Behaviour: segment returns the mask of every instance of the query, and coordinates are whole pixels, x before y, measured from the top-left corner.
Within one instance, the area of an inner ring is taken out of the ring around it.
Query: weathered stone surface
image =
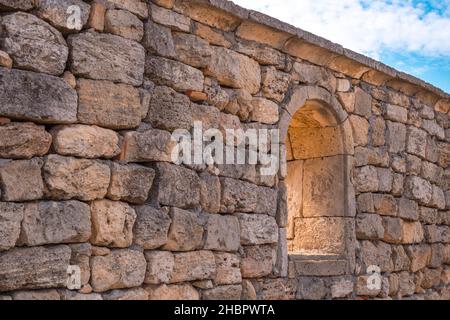
[[[171,161],[172,151],[175,146],[175,142],[171,138],[171,134],[166,131],[155,129],[151,129],[141,132],[127,132],[124,137],[122,151],[120,159],[129,162],[138,162],[161,161]]]
[[[450,243],[450,227],[448,226],[429,225],[425,225],[424,227],[425,231],[425,236],[429,244],[430,243],[436,243],[440,242],[445,243]]]
[[[154,89],[150,104],[148,113],[145,121],[150,123],[153,127],[171,131],[178,129],[187,129],[189,130],[192,125],[193,120],[192,115],[192,111],[189,98],[185,95],[176,92],[171,88],[163,86],[159,86]]]
[[[179,207],[184,209],[191,208],[198,206],[200,201],[200,187],[201,189],[200,179],[195,171],[179,166],[167,163],[158,163],[157,165],[158,193],[157,198],[160,204]]]
[[[230,48],[232,44],[231,43],[222,33],[200,23],[195,23],[194,26],[194,34],[206,40],[211,44],[221,46],[226,48]]]
[[[240,41],[232,48],[238,52],[244,54],[254,59],[262,65],[272,65],[283,70],[286,66],[287,60],[286,56],[282,53],[272,48],[265,46],[259,44],[255,42]]]
[[[32,123],[11,123],[0,126],[0,157],[5,158],[13,158],[15,159],[24,158],[28,159],[37,156],[44,156],[48,151],[52,141],[51,135],[45,131],[45,127],[36,125]]]
[[[292,69],[293,79],[303,83],[314,85],[318,85],[326,88],[330,91],[334,91],[336,87],[336,79],[324,68],[315,65],[299,62],[295,62]]]
[[[358,239],[374,240],[383,239],[384,235],[384,229],[382,219],[379,215],[373,214],[358,214],[356,221],[356,235]]]
[[[138,86],[142,84],[143,78],[145,59],[145,49],[139,44],[131,40],[114,35],[91,32],[86,32],[80,34],[69,36],[68,43],[71,49],[71,57],[70,62],[72,74],[79,76],[97,80],[108,80]]]
[[[0,50],[0,66],[3,67],[8,68],[12,68],[13,64],[13,61],[9,55],[9,54],[4,51]]]
[[[103,292],[112,289],[117,289],[134,287],[139,286],[143,283],[145,275],[146,265],[146,261],[143,253],[134,250],[126,249],[117,249],[111,251],[111,254],[106,256],[96,256],[91,258],[91,265],[92,275],[91,282],[94,292]]]
[[[119,137],[117,133],[111,130],[101,128],[96,126],[76,125],[72,125],[68,126],[58,126],[51,131],[53,138],[53,146],[57,154],[68,156],[75,156],[85,158],[98,158],[102,157],[107,158],[111,158],[115,156],[120,152],[119,141]]]
[[[408,176],[405,181],[405,186],[406,196],[412,199],[419,201],[420,204],[427,204],[431,201],[433,192],[432,185],[427,181],[419,177],[415,176]]]
[[[147,205],[135,207],[135,209],[137,216],[133,231],[134,237],[134,243],[146,249],[154,249],[160,247],[166,243],[171,220],[168,214],[160,210],[154,208]]]
[[[303,277],[299,279],[299,283],[297,292],[296,297],[300,299],[311,300],[317,300],[322,299],[326,296],[327,292],[326,284],[323,280],[319,278],[307,277]]]
[[[357,146],[363,146],[367,145],[368,141],[369,126],[369,122],[364,118],[359,116],[351,115],[349,118],[353,133],[353,137],[354,143]]]
[[[331,254],[342,254],[345,250],[345,239],[348,232],[354,232],[354,226],[349,219],[338,217],[317,217],[312,218],[295,218],[294,238],[292,251],[298,251],[323,252]]]
[[[53,289],[48,289],[50,290],[41,290],[21,291],[17,291],[12,293],[13,300],[26,300],[24,301],[37,300],[41,301],[50,300],[60,300],[60,296],[57,290]]]
[[[212,52],[211,48],[208,43],[208,42],[192,34],[180,33],[173,33],[173,39],[175,47],[176,59],[185,64],[198,68],[205,68],[210,62]]]
[[[202,221],[198,214],[196,213],[176,208],[171,208],[170,215],[172,222],[169,231],[167,243],[163,247],[164,250],[177,251],[192,251],[198,249],[200,249],[203,243],[203,230]]]
[[[262,91],[264,95],[268,98],[276,100],[278,102],[282,102],[289,86],[290,78],[289,74],[277,70],[273,67],[263,68],[261,76],[263,78],[261,79],[262,83]]]
[[[273,124],[278,122],[279,118],[279,112],[277,104],[269,100],[262,98],[254,98],[252,101],[252,106],[253,106],[252,110],[250,114],[250,120],[258,122],[265,124]]]
[[[173,272],[174,264],[174,256],[171,252],[165,251],[147,251],[144,253],[147,262],[147,266],[145,278],[144,282],[147,284],[152,284],[169,283]]]
[[[175,47],[172,35],[170,28],[157,24],[150,20],[148,20],[145,25],[145,31],[143,41],[143,45],[149,52],[157,54],[164,57],[171,58],[175,57]]]
[[[133,236],[132,232],[136,217],[135,210],[127,204],[122,202],[106,200],[98,200],[91,203],[92,225],[92,232],[91,243],[95,245],[124,248],[130,246],[132,243]]]
[[[0,92],[0,115],[16,119],[25,120],[29,120],[40,123],[71,123],[76,122],[77,108],[77,96],[75,91],[62,79],[48,75],[25,71],[10,69],[0,68],[0,86],[2,89]]]
[[[398,271],[408,271],[410,268],[411,262],[403,246],[398,245],[396,246],[392,246],[392,255],[393,271],[397,272]]]
[[[148,56],[145,65],[145,74],[158,85],[163,85],[172,87],[178,91],[185,91],[189,90],[198,91],[203,91],[204,78],[203,73],[199,70],[179,62],[164,58],[155,56]]]
[[[205,173],[200,173],[201,186],[200,203],[203,209],[204,210],[209,213],[217,213],[220,211],[220,207],[221,187],[219,177],[215,176]]]
[[[88,20],[90,12],[90,5],[80,0],[39,0],[37,3],[36,15],[49,23],[59,30],[66,32],[72,32],[81,30],[86,24]],[[76,20],[70,17],[74,14],[74,11],[69,9],[72,6],[77,6],[79,9],[79,20]]]
[[[386,109],[386,119],[402,123],[406,123],[408,119],[408,113],[406,108],[400,107],[395,105],[387,104]]]
[[[63,73],[68,55],[68,49],[64,39],[58,31],[45,22],[30,14],[19,12],[2,17],[0,24],[2,31],[1,37],[2,43],[2,49],[10,55],[14,62],[14,66],[23,69],[55,75],[59,75]]]
[[[410,244],[419,243],[424,239],[424,233],[423,228],[420,222],[404,222],[402,225],[403,229],[402,232],[403,236],[402,239],[402,243],[406,244]]]
[[[134,40],[138,42],[143,38],[144,32],[144,26],[142,21],[130,12],[123,10],[107,10],[105,17],[105,31],[128,39]]]
[[[104,301],[105,300],[148,300],[148,292],[142,288],[134,288],[132,289],[119,289],[113,290],[102,295]]]
[[[387,125],[387,129],[386,138],[389,149],[390,152],[395,153],[401,152],[405,150],[406,144],[406,127],[404,124],[388,121],[386,121]]]
[[[249,212],[267,214],[274,216],[276,212],[276,192],[272,189],[265,187],[260,187],[250,183],[238,180],[227,178],[222,178],[221,181],[222,188],[221,205],[221,212],[226,213],[240,212],[249,213]]]
[[[418,204],[414,201],[404,198],[402,198],[398,200],[398,216],[401,218],[408,220],[418,220],[419,218],[419,208]]]
[[[78,159],[71,157],[64,157],[57,155],[49,155],[46,160],[43,168],[44,178],[47,188],[48,195],[52,198],[57,199],[69,199],[73,198],[86,201],[103,198],[106,195],[110,180],[110,170],[109,166],[98,161],[83,159]]]
[[[42,198],[44,186],[41,174],[42,160],[35,158],[31,160],[20,160],[10,161],[0,165],[0,184],[2,191],[2,199],[6,201],[21,201],[34,200]]]
[[[275,243],[278,241],[278,227],[274,218],[266,215],[260,214],[238,214],[239,221],[241,233],[240,232],[241,243],[244,245],[257,245]]]
[[[88,124],[92,124],[114,129],[136,128],[140,123],[141,119],[141,108],[139,91],[131,86],[124,84],[117,84],[107,81],[99,81],[80,79],[78,81],[79,106],[78,111],[78,119],[81,123]]]
[[[99,300],[103,300],[101,295],[97,293],[82,293],[74,291],[66,290],[58,290],[59,293],[61,297],[61,300],[76,301],[84,301]]]
[[[361,259],[365,266],[365,269],[363,266],[363,270],[366,270],[368,266],[374,265],[378,266],[382,272],[389,272],[391,269],[390,256],[391,258],[391,246],[382,242],[361,241]]]
[[[14,10],[12,9],[28,11],[32,9],[36,6],[33,0],[0,0],[0,9],[9,10]]]
[[[44,201],[25,204],[24,211],[24,218],[22,224],[22,230],[19,241],[20,244],[30,246],[49,244],[68,243],[84,242],[88,241],[91,234],[91,219],[89,207],[87,204],[77,201],[66,201],[60,202]]]
[[[240,268],[240,260],[238,256],[234,254],[226,253],[215,253],[216,271],[216,275],[213,282],[217,285],[240,284],[242,280]]]
[[[191,19],[185,16],[170,10],[151,4],[150,9],[151,13],[150,13],[152,20],[156,22],[170,27],[175,30],[185,32],[189,32],[191,28]]]
[[[427,245],[416,245],[414,246],[407,246],[406,248],[406,252],[411,261],[411,265],[410,267],[412,272],[415,272],[422,269],[427,266],[430,260],[431,256],[431,247]]]
[[[104,29],[106,8],[105,4],[101,2],[93,2],[91,5],[91,9],[89,17],[87,26],[90,28],[94,29],[96,31],[100,31],[101,33]]]
[[[138,15],[140,18],[145,19],[148,17],[148,10],[147,6],[146,1],[136,0],[106,0],[107,4],[113,5],[113,7],[126,10],[129,11],[134,14]]]
[[[434,185],[432,185],[432,197],[428,205],[442,210],[445,209],[446,205],[445,195],[443,191],[438,187]]]
[[[426,131],[410,126],[407,131],[407,152],[416,155],[420,157],[425,158],[426,154],[426,149],[425,147],[427,143],[427,135]]]
[[[379,182],[376,168],[371,166],[365,166],[355,170],[354,177],[354,181],[357,191],[362,192],[374,192],[378,191]]]
[[[145,289],[149,294],[148,299],[151,300],[199,300],[200,296],[198,292],[192,285],[188,284],[171,285],[167,285],[163,284],[158,286],[146,286]]]
[[[66,285],[67,277],[67,269],[71,255],[71,251],[69,247],[65,245],[42,247],[26,248],[15,248],[0,254],[0,291],[7,291],[21,289],[36,289],[45,288],[62,287]]]
[[[70,264],[75,265],[80,267],[80,274],[81,286],[80,293],[91,293],[92,289],[89,283],[90,278],[91,274],[90,269],[90,258],[92,255],[92,247],[90,243],[76,243],[74,244],[70,244],[69,246],[71,250],[71,255]]]
[[[203,291],[202,298],[205,300],[239,300],[241,296],[242,290],[242,286],[240,285],[222,285],[224,286],[219,286],[215,288],[206,290]]]
[[[224,106],[223,111],[230,114],[238,116],[241,121],[249,120],[250,115],[254,108],[253,103],[253,98],[251,94],[244,89],[233,90],[227,89],[225,91],[228,98],[228,103]],[[256,101],[255,104],[259,102],[261,101]],[[257,99],[262,99],[261,97]]]
[[[259,246],[247,246],[243,247],[243,253],[241,256],[241,273],[243,278],[257,278],[269,275],[272,271],[273,266],[274,262],[274,250],[273,246],[269,245],[261,245]]]
[[[245,89],[254,95],[260,88],[261,76],[260,68],[256,61],[245,56],[234,52],[225,48],[219,47],[214,47],[210,63],[206,70],[207,74],[217,78],[221,84],[235,88],[241,89]]]
[[[403,220],[398,218],[388,217],[383,217],[384,236],[383,239],[385,242],[392,243],[401,243],[403,238]]]
[[[21,224],[23,217],[24,205],[15,203],[0,202],[0,251],[7,250],[15,246],[16,242],[19,237],[21,229]]]
[[[240,230],[238,218],[233,216],[209,215],[207,224],[206,225],[206,230],[205,249],[211,250],[224,251],[237,251],[240,245]]]
[[[121,165],[115,162],[111,164],[111,181],[108,190],[107,197],[113,200],[120,200],[129,202],[135,204],[142,204],[146,201],[155,176],[155,171],[150,168],[133,164]]]
[[[171,283],[199,280],[209,279],[213,278],[216,272],[216,267],[214,255],[211,251],[191,251],[193,252],[179,253],[174,253],[174,266],[173,273],[171,279]]]

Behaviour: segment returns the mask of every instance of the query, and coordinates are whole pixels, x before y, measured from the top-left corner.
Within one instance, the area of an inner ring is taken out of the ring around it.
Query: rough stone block
[[[203,209],[204,210],[209,213],[217,213],[220,211],[220,207],[221,187],[219,177],[215,176],[205,173],[200,173],[201,185],[201,192],[200,203]]]
[[[288,89],[291,78],[288,74],[277,70],[273,67],[263,68],[261,77],[262,85],[262,91],[264,95],[268,98],[273,99],[278,102],[282,102]]]
[[[405,198],[401,198],[398,202],[398,216],[403,219],[417,221],[419,218],[419,208],[418,204],[414,201]]]
[[[61,287],[66,286],[67,276],[67,269],[71,255],[71,251],[69,247],[65,245],[28,248],[14,248],[0,254],[0,291],[7,291],[21,289],[35,289]]]
[[[242,281],[240,266],[240,261],[239,257],[235,254],[225,253],[215,253],[216,271],[216,275],[213,282],[217,285],[221,285],[240,284]]]
[[[15,203],[0,202],[0,251],[7,250],[15,246],[20,234],[21,230],[21,224],[23,217],[24,205]]]
[[[397,106],[395,105],[387,104],[386,107],[386,119],[389,120],[402,123],[407,123],[408,117],[408,112],[406,108]]]
[[[407,152],[420,157],[425,158],[426,154],[427,135],[426,131],[417,128],[412,126],[409,126],[407,132]]]
[[[86,3],[81,0],[61,0],[57,1],[53,0],[39,0],[37,3],[36,15],[42,19],[48,22],[56,28],[64,32],[73,32],[80,31],[86,24],[88,20],[90,12],[90,5]],[[70,25],[68,22],[73,22],[70,18],[72,11],[67,9],[71,6],[77,6],[80,11],[79,22],[74,23]]]
[[[139,91],[131,86],[124,84],[117,84],[107,81],[99,81],[79,79],[77,91],[79,95],[78,119],[81,123],[97,125],[114,129],[124,129],[137,127],[141,121],[141,108]]]
[[[0,103],[0,116],[6,116],[14,119],[29,120],[39,123],[72,123],[77,121],[77,93],[62,79],[48,75],[25,71],[10,69],[0,68]]]
[[[139,300],[137,301],[144,300],[148,300],[148,292],[146,291],[142,288],[134,288],[132,289],[119,289],[113,290],[102,295],[104,301],[105,300],[134,300],[132,301]]]
[[[32,123],[9,123],[4,125],[0,126],[0,157],[5,158],[13,158],[15,159],[24,158],[28,159],[37,156],[44,156],[48,151],[52,141],[51,135],[45,131],[45,127],[36,125]]]
[[[201,217],[196,213],[176,208],[171,208],[170,215],[172,222],[169,230],[167,243],[163,247],[164,250],[177,251],[193,251],[201,248],[203,243],[203,235],[204,229],[203,229]]]
[[[64,157],[57,155],[49,155],[46,160],[43,168],[44,176],[48,194],[51,198],[65,200],[74,198],[85,201],[99,199],[105,197],[110,181],[110,170],[109,166],[98,161],[93,160],[81,159],[70,157]]]
[[[0,0],[0,9],[5,10],[22,10],[27,11],[32,9],[36,6],[33,0]]]
[[[71,50],[71,57],[70,61],[71,71],[75,75],[97,80],[106,80],[139,86],[143,81],[143,77],[145,61],[145,49],[139,44],[134,41],[120,37],[115,35],[92,32],[87,32],[69,36],[68,43]]]
[[[176,59],[185,64],[198,68],[205,68],[210,62],[212,51],[207,41],[206,41],[201,38],[191,34],[181,33],[173,33],[173,40],[175,45]]]
[[[144,280],[146,268],[146,261],[142,252],[128,249],[117,249],[112,251],[108,256],[96,256],[91,258],[91,264],[92,276],[91,281],[92,287],[95,292],[102,292],[113,289],[130,288],[140,286]]]
[[[240,234],[241,244],[246,245],[256,245],[276,243],[278,240],[278,227],[274,218],[263,214],[238,214],[239,221],[240,227]]]
[[[415,176],[408,176],[405,181],[405,195],[411,199],[416,200],[421,204],[425,205],[429,203],[432,199],[433,191],[432,185],[427,181],[419,177]]]
[[[171,283],[200,280],[209,279],[213,279],[216,272],[216,267],[214,254],[210,251],[191,251],[193,252],[179,253],[174,253],[174,266],[173,273],[171,279]]]
[[[151,4],[150,5],[150,15],[153,21],[170,27],[175,30],[189,33],[191,28],[191,19],[185,16],[173,11]]]
[[[383,239],[385,231],[384,232],[383,221],[380,215],[373,214],[358,214],[356,221],[356,236],[358,239],[373,240]]]
[[[243,247],[243,252],[241,255],[241,273],[243,278],[258,278],[263,277],[269,275],[272,271],[273,266],[274,262],[274,255],[275,251],[273,245],[261,245],[257,246],[247,246]]]
[[[107,4],[111,5],[115,8],[123,9],[128,11],[138,16],[142,19],[144,19],[148,18],[149,14],[147,5],[146,1],[136,0],[106,0]]]
[[[42,198],[44,189],[43,181],[41,175],[42,160],[38,158],[35,158],[31,160],[20,160],[10,161],[0,165],[0,184],[2,191],[2,199],[5,201],[19,201],[36,200]]]
[[[119,36],[139,42],[142,38],[144,34],[144,26],[142,21],[130,12],[123,10],[107,10],[105,17],[105,31]]]
[[[430,260],[431,256],[431,247],[428,245],[415,245],[413,246],[407,246],[406,248],[406,252],[411,261],[411,265],[410,267],[412,272],[416,272],[426,267],[428,264]]]
[[[384,235],[383,240],[388,243],[401,243],[403,238],[403,220],[399,218],[387,217],[383,217],[382,219],[384,230]]]
[[[111,158],[117,155],[120,151],[118,134],[111,130],[101,128],[96,126],[74,125],[62,126],[54,128],[51,132],[53,137],[53,147],[58,154],[68,156],[75,156],[85,158],[97,158],[102,157],[107,158]]]
[[[189,98],[185,95],[176,92],[171,88],[163,86],[159,86],[154,89],[150,104],[148,113],[145,121],[151,124],[155,128],[157,128],[172,131],[178,129],[185,129],[189,130],[193,124],[193,120],[192,111]]]
[[[391,153],[396,153],[404,151],[406,146],[406,138],[407,134],[406,127],[404,124],[388,121],[386,121],[387,125],[387,132],[386,136],[387,144]]]
[[[239,300],[241,297],[242,290],[242,286],[240,285],[223,285],[212,289],[204,290],[202,294],[202,298],[205,300]]]
[[[250,114],[250,120],[258,122],[265,124],[274,124],[278,122],[279,118],[279,112],[278,105],[271,101],[264,98],[257,98],[252,99],[252,104],[253,108]]]
[[[354,178],[355,188],[360,192],[374,192],[378,191],[379,183],[377,171],[375,167],[369,166],[363,166],[365,167],[357,168],[354,172]]]
[[[365,266],[362,270],[366,270],[368,266],[374,265],[378,266],[382,272],[387,272],[391,271],[391,245],[381,242],[361,241],[361,259]]]
[[[134,243],[142,247],[146,250],[158,248],[166,244],[171,220],[167,213],[146,205],[135,207],[135,209],[137,216],[133,231],[134,237]]]
[[[143,41],[143,46],[150,52],[164,57],[171,58],[175,57],[175,47],[172,35],[170,28],[157,24],[150,20],[145,23],[145,31]]]
[[[136,217],[135,210],[127,204],[122,202],[106,200],[99,200],[91,202],[92,226],[92,232],[91,243],[95,245],[123,248],[130,246],[132,243],[133,236],[132,232]]]
[[[171,285],[167,285],[163,284],[164,285],[152,286],[146,286],[145,289],[148,293],[148,299],[151,300],[199,300],[200,296],[198,292],[192,285],[188,284]]]
[[[91,218],[89,206],[87,204],[77,201],[66,201],[60,202],[42,201],[25,204],[24,211],[24,218],[22,224],[22,229],[19,241],[20,244],[30,246],[50,244],[86,242],[91,235]]]
[[[60,32],[42,20],[30,14],[21,12],[17,12],[3,17],[0,22],[0,26],[2,30],[1,38],[2,42],[2,49],[10,55],[14,62],[14,66],[19,68],[37,72],[47,73],[53,75],[59,75],[63,73],[68,56],[68,49],[65,41]]]
[[[107,197],[113,200],[120,200],[129,202],[135,204],[142,204],[146,201],[155,176],[155,171],[150,168],[138,165],[131,164],[125,165],[121,165],[117,163],[111,163],[111,181],[108,190]]]
[[[195,171],[177,165],[166,163],[157,163],[157,175],[158,183],[157,198],[160,204],[179,207],[184,209],[198,206],[200,202],[200,187],[201,189],[200,179]]]
[[[154,56],[148,56],[145,63],[145,74],[158,85],[162,85],[169,86],[178,91],[185,91],[189,90],[198,91],[203,91],[204,77],[201,71],[185,64],[165,58]]]
[[[206,70],[206,74],[217,78],[221,84],[235,88],[241,89],[245,89],[252,94],[256,94],[260,87],[261,77],[260,67],[257,62],[243,55],[234,52],[225,48],[219,47],[214,47],[210,63]]]
[[[206,225],[206,230],[205,249],[211,250],[224,251],[231,251],[229,252],[237,251],[240,245],[240,230],[238,218],[234,216],[223,216],[214,214],[208,216],[208,221]]]
[[[402,226],[403,226],[402,235],[403,233],[402,242],[404,244],[410,244],[419,243],[423,241],[424,237],[424,233],[423,228],[420,222],[404,222]]]
[[[173,272],[174,264],[174,257],[171,252],[163,251],[147,251],[144,253],[147,262],[147,266],[145,278],[144,282],[147,284],[152,284],[169,283]]]

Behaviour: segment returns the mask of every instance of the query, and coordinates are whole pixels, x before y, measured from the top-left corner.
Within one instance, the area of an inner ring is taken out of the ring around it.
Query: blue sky
[[[233,0],[236,4],[262,12],[338,43],[345,47],[372,57],[400,70],[421,78],[450,93],[450,0],[300,0]]]

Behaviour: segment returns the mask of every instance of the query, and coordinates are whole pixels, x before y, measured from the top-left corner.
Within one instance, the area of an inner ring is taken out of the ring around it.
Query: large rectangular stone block
[[[69,247],[65,245],[42,247],[26,248],[15,248],[0,254],[0,291],[7,291],[21,289],[35,289],[61,287],[65,287],[67,280],[67,269],[71,256],[71,251]]]
[[[241,233],[241,243],[244,245],[256,245],[276,243],[278,240],[278,227],[274,218],[267,215],[261,214],[238,214],[239,221]]]
[[[0,251],[9,249],[15,246],[16,242],[19,237],[21,229],[21,222],[23,218],[24,204],[0,202]]]
[[[213,279],[216,272],[216,266],[214,254],[210,251],[191,251],[193,252],[179,253],[174,254],[174,264],[173,273],[171,277],[171,283],[209,279]]]

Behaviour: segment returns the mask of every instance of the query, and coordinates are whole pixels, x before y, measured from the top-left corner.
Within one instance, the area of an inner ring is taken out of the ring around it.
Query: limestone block
[[[150,20],[145,23],[145,30],[143,40],[143,45],[149,52],[157,54],[164,57],[171,58],[175,57],[175,47],[172,35],[170,28],[157,24]]]
[[[6,201],[19,201],[36,200],[42,198],[44,189],[43,181],[41,175],[42,160],[38,158],[35,158],[30,160],[18,160],[6,162],[4,164],[0,164],[0,184],[2,191],[2,199]]]
[[[274,218],[266,215],[260,214],[238,214],[239,221],[240,227],[240,232],[241,244],[246,245],[256,245],[276,243],[278,240],[278,227]]]
[[[152,286],[146,286],[145,289],[148,293],[148,299],[151,300],[199,300],[200,296],[198,292],[192,285],[188,284],[171,285],[167,285],[163,284],[164,285]]]
[[[106,195],[110,180],[110,170],[109,166],[98,161],[93,160],[81,159],[70,157],[64,157],[57,155],[49,155],[46,159],[43,169],[45,183],[48,190],[46,191],[51,198],[64,200],[73,198],[85,201],[93,200],[102,198]]]
[[[240,285],[223,285],[212,289],[204,290],[202,294],[202,298],[205,300],[239,300],[241,296],[242,290],[242,286]]]
[[[138,86],[142,84],[143,78],[145,59],[145,49],[139,44],[134,41],[120,37],[115,35],[92,32],[87,32],[69,36],[68,43],[71,50],[71,57],[70,61],[71,71],[75,75],[97,80],[106,80]]]
[[[205,68],[210,62],[212,50],[207,41],[197,36],[190,34],[176,32],[173,34],[173,38],[175,49],[176,54],[175,56],[178,61],[196,68]]]
[[[196,213],[176,208],[171,208],[170,212],[171,224],[168,235],[168,239],[166,243],[163,247],[164,250],[177,251],[192,251],[201,248],[203,243],[203,234],[204,230],[202,225],[202,221],[199,215]]]
[[[155,171],[150,168],[138,165],[131,164],[125,165],[121,165],[117,163],[111,163],[111,181],[108,190],[107,197],[113,200],[120,200],[129,202],[135,204],[142,204],[146,201],[155,176]]]
[[[171,252],[165,251],[147,251],[144,253],[147,262],[147,266],[145,278],[144,282],[147,284],[152,284],[169,283],[173,272],[174,264],[174,256]]]
[[[140,18],[145,19],[148,17],[148,10],[146,1],[138,0],[106,0],[107,4],[111,5],[116,8],[123,9],[129,11],[134,14],[138,15]]]
[[[124,84],[117,84],[107,81],[98,81],[83,79],[79,79],[77,90],[79,97],[78,119],[81,123],[96,125],[113,129],[120,129],[135,128],[140,124],[141,118],[141,108],[139,91],[131,86]]]
[[[240,260],[238,255],[229,253],[215,253],[216,271],[216,275],[213,282],[217,285],[223,285],[240,284],[242,281],[240,266]]]
[[[133,14],[127,11],[123,10],[107,10],[105,17],[105,31],[122,37],[140,42],[143,37],[144,33],[144,25],[142,21],[137,17]]]
[[[134,239],[134,243],[142,247],[146,250],[153,249],[163,246],[167,241],[167,237],[169,230],[171,220],[168,214],[162,211],[146,205],[135,207],[135,209],[137,216],[133,231]]]
[[[210,251],[191,251],[193,252],[179,253],[174,253],[174,264],[173,273],[171,279],[171,283],[208,279],[212,279],[216,273],[216,267],[214,254]]]
[[[273,246],[269,245],[260,245],[256,246],[247,246],[243,247],[243,253],[241,256],[241,273],[243,278],[258,278],[263,277],[269,275],[272,271],[273,266],[274,262],[274,250]]]
[[[0,202],[0,251],[7,250],[15,246],[20,234],[21,228],[21,223],[23,218],[24,204]]]
[[[171,134],[167,131],[156,129],[150,129],[143,131],[138,131],[126,132],[124,136],[120,158],[122,160],[126,162],[140,162],[163,161],[171,161],[172,153],[175,143],[171,138]]]
[[[80,0],[61,0],[57,1],[53,0],[38,0],[37,3],[36,15],[40,18],[46,21],[52,25],[59,30],[66,32],[73,32],[80,31],[87,23],[89,17],[90,11],[90,5]],[[71,25],[68,23],[71,15],[73,12],[67,9],[71,6],[77,6],[80,11],[80,23],[74,23]]]
[[[51,135],[45,131],[45,127],[36,125],[32,123],[11,123],[0,126],[0,157],[5,158],[11,158],[18,159],[23,158],[28,159],[37,156],[44,156],[48,151],[52,141]]]
[[[373,240],[384,239],[385,233],[381,216],[374,214],[358,214],[356,222],[356,237],[359,239]]]
[[[60,202],[46,201],[27,203],[24,208],[24,218],[22,222],[22,229],[19,241],[20,244],[30,246],[50,244],[86,242],[91,235],[91,218],[89,206],[87,204],[77,201],[64,201]]]
[[[278,102],[282,102],[288,89],[291,78],[288,74],[277,70],[273,67],[263,68],[261,76],[262,86],[262,91],[264,95],[268,98],[273,99]],[[265,48],[269,50],[271,48]]]
[[[1,36],[2,44],[2,49],[10,55],[14,62],[15,67],[32,71],[46,73],[53,75],[59,75],[63,73],[68,56],[68,49],[65,41],[60,32],[45,22],[31,14],[18,12],[2,17],[0,24],[3,31]]]
[[[132,244],[133,236],[132,230],[136,219],[136,214],[134,209],[124,202],[105,200],[99,200],[91,202],[92,226],[92,232],[91,243],[95,245],[122,248],[128,247]]]
[[[135,250],[127,249],[117,249],[112,251],[108,256],[96,256],[91,258],[91,264],[92,276],[91,281],[92,287],[95,292],[102,292],[113,289],[129,288],[139,286],[143,283],[146,269],[146,261],[143,253]]]
[[[206,232],[205,249],[211,250],[224,251],[228,251],[232,252],[237,251],[240,245],[240,228],[238,218],[234,216],[223,216],[214,214],[208,216],[208,221],[206,225]]]

